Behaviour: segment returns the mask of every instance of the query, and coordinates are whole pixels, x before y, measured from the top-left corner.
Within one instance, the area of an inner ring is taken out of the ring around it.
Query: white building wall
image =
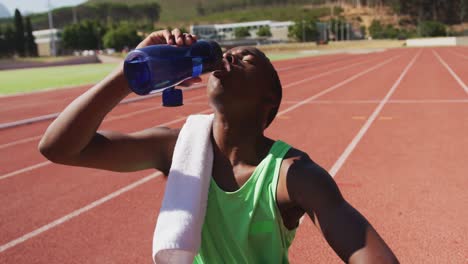
[[[457,44],[456,42],[457,46],[468,46],[468,37],[457,37],[456,40]]]
[[[456,37],[438,37],[436,38],[428,38],[408,39],[406,42],[408,47],[419,47],[438,46],[455,46],[457,45],[457,41]]]
[[[235,39],[234,33],[236,29],[244,27],[249,29],[250,34],[250,38],[258,38],[257,33],[258,29],[263,26],[269,26],[271,31],[272,35],[269,39],[273,40],[284,41],[288,41],[288,27],[294,24],[292,21],[279,22],[268,20],[264,20],[262,21],[256,21],[237,23],[223,24],[201,25],[192,25],[190,28],[191,33],[196,35],[200,38],[208,39],[225,40],[231,40]]]
[[[38,55],[41,56],[50,56],[51,54],[51,44],[52,36],[54,40],[57,53],[58,54],[61,49],[61,36],[62,30],[58,29],[47,29],[45,30],[40,30],[34,31],[32,32],[34,37],[35,37],[35,43],[37,44],[38,50]]]

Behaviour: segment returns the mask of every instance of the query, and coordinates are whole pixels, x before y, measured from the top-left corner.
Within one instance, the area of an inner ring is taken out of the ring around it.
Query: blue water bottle
[[[199,41],[192,45],[184,47],[168,45],[166,44],[149,46],[131,51],[127,56],[124,62],[124,73],[127,80],[132,91],[140,95],[144,95],[160,91],[163,91],[163,106],[178,106],[183,104],[182,91],[178,89],[174,89],[175,86],[188,79],[200,76],[203,72],[213,71],[221,64],[222,56],[222,51],[219,45],[213,41]]]

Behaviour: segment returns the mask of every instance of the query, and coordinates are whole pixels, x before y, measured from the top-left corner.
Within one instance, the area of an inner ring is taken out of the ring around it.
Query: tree
[[[64,28],[62,35],[62,39],[64,47],[69,49],[80,50],[87,50],[102,49],[102,38],[106,31],[106,27],[102,23],[95,21],[86,20],[79,23],[69,25]]]
[[[442,23],[435,21],[424,21],[419,25],[420,35],[424,37],[429,37],[446,36],[447,32],[446,30],[446,26]]]
[[[385,37],[383,37],[383,33],[384,29],[383,26],[380,21],[376,20],[373,20],[369,28],[369,33],[372,38],[377,39],[381,39]]]
[[[32,27],[30,17],[27,17],[26,20],[26,52],[27,56],[36,57],[38,56],[38,51],[37,46],[35,42],[35,38],[32,32]]]
[[[298,41],[316,41],[318,36],[317,24],[317,20],[313,19],[310,19],[306,20],[299,20],[294,23],[294,25],[290,26],[288,32],[289,30],[288,36],[294,38]]]
[[[244,27],[239,27],[234,30],[234,34],[236,38],[245,38],[250,36],[250,33],[248,28]]]
[[[5,57],[9,55],[8,52],[8,43],[5,37],[5,29],[2,27],[0,27],[0,57]]]
[[[382,25],[380,21],[376,20],[374,20],[369,28],[369,32],[371,36],[375,39],[395,39],[399,37],[401,32],[396,28],[392,25]]]
[[[15,51],[15,42],[14,44],[15,38],[15,32],[12,26],[8,24],[6,27],[2,27],[0,33],[0,57],[9,57],[13,55]]]
[[[460,0],[459,10],[458,13],[461,24],[462,23],[466,20],[465,19],[468,9],[468,0]]]
[[[15,9],[14,19],[15,31],[15,39],[14,44],[16,48],[16,53],[17,51],[18,55],[22,57],[25,56],[25,38],[23,20],[22,16],[19,10]]]
[[[262,37],[271,37],[272,35],[271,31],[269,26],[262,26],[258,29],[257,34],[257,36]]]
[[[117,50],[121,50],[126,47],[131,48],[135,47],[142,39],[138,35],[134,25],[127,23],[122,23],[115,28],[111,29],[104,35],[103,40],[104,46],[107,48],[113,48]]]

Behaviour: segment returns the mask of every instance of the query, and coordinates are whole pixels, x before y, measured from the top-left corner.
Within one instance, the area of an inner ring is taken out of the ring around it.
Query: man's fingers
[[[163,30],[162,33],[165,39],[167,44],[173,45],[175,44],[175,40],[174,37],[169,30],[165,29],[167,30]]]
[[[186,45],[188,46],[194,44],[197,40],[197,36],[186,33],[183,33],[177,28],[171,31],[165,30],[157,31],[153,32],[146,37],[136,48],[142,48],[150,45],[165,44],[181,46]]]
[[[175,42],[176,45],[180,46],[184,45],[184,42],[183,35],[180,30],[181,29],[175,28],[177,29],[172,30],[172,35],[174,36]]]
[[[184,34],[185,40],[185,44],[187,45],[191,45],[195,42],[190,34]]]

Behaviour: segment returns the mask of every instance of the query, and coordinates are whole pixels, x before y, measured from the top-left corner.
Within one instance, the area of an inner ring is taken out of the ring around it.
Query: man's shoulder
[[[293,200],[298,200],[294,197],[301,196],[306,193],[313,193],[318,194],[329,188],[326,188],[333,180],[325,169],[324,169],[318,164],[305,152],[295,148],[291,148],[284,158],[281,168],[281,173],[285,180],[289,197]]]
[[[286,172],[287,176],[292,176],[308,174],[320,172],[323,170],[315,161],[313,161],[307,153],[297,148],[291,147],[289,151],[286,154],[283,160],[283,163],[281,167],[282,172]]]

